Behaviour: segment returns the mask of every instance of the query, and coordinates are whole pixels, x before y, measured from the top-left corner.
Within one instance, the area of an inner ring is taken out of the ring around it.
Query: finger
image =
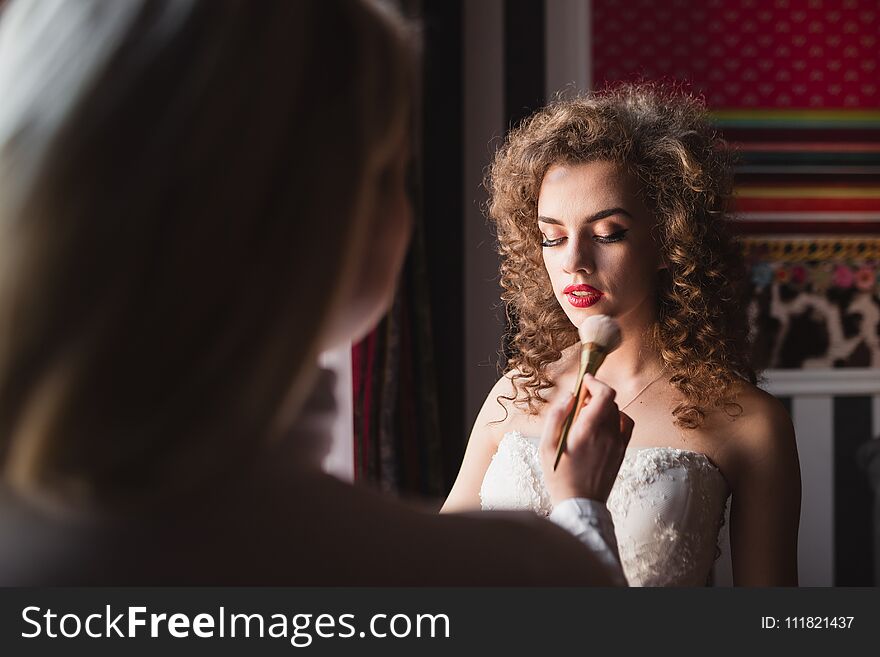
[[[546,449],[555,452],[557,446],[556,444],[566,417],[575,401],[574,395],[569,395],[566,400],[553,406],[550,410],[542,432],[541,438],[539,443],[540,449]]]
[[[578,442],[587,436],[593,435],[599,432],[609,432],[613,435],[618,432],[617,405],[613,402],[608,402],[609,405],[601,405],[594,401],[583,410],[574,422],[569,434],[569,442],[571,443],[573,439]]]
[[[578,393],[575,396],[576,401],[575,403],[574,420],[576,420],[580,413],[587,404],[590,398],[589,392],[585,386],[581,386]]]
[[[616,391],[606,384],[598,379],[593,375],[587,372],[585,374],[583,379],[584,385],[591,396],[596,396],[600,394],[610,395],[612,401],[616,396]]]
[[[589,380],[585,375],[584,382],[588,387],[591,396],[588,402],[581,410],[575,424],[582,424],[583,422],[596,423],[601,423],[607,420],[611,416],[611,412],[618,410],[614,401],[615,393],[613,389],[590,376]]]

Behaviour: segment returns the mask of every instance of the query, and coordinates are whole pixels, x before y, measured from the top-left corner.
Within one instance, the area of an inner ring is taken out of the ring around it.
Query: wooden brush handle
[[[593,375],[597,372],[607,353],[601,348],[587,348],[597,346],[592,344],[586,345],[582,348],[579,370],[573,395],[576,397],[575,405],[567,415],[559,436],[553,469],[556,469],[565,449],[568,434],[581,409],[584,404],[589,393],[583,382],[584,375],[588,372]]]

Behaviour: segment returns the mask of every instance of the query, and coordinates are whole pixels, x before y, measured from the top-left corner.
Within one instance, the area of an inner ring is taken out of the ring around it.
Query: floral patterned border
[[[745,254],[750,267],[752,284],[759,291],[776,282],[814,293],[823,294],[831,288],[851,289],[880,295],[880,238],[839,238],[746,238],[742,240]]]

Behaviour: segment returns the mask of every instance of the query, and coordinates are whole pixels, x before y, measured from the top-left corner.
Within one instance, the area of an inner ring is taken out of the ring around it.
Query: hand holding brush
[[[563,423],[557,443],[556,454],[553,469],[555,470],[565,449],[567,436],[584,402],[587,392],[583,380],[586,373],[595,375],[606,356],[617,348],[620,344],[620,332],[618,324],[610,317],[606,315],[596,315],[587,318],[579,328],[581,346],[579,370],[576,379],[573,394],[575,402],[565,419]]]

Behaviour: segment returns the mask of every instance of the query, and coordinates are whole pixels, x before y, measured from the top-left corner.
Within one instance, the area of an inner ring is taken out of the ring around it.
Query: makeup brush
[[[606,315],[595,315],[587,318],[579,327],[579,333],[581,344],[580,363],[573,393],[576,399],[574,406],[568,414],[563,424],[558,441],[556,456],[553,469],[555,471],[565,447],[568,433],[579,412],[587,393],[587,389],[583,384],[583,378],[587,372],[594,376],[606,357],[619,346],[621,340],[619,327],[616,321]]]

